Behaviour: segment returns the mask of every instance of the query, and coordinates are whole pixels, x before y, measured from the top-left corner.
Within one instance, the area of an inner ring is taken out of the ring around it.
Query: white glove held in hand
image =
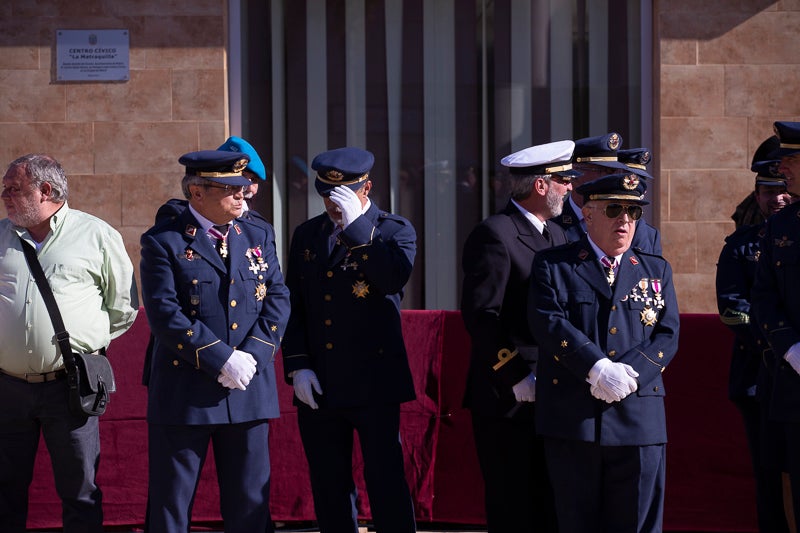
[[[602,393],[594,394],[594,396],[604,400],[620,401],[638,389],[638,383],[635,378],[639,375],[633,368],[626,364],[620,363],[616,363],[604,358],[596,362],[589,372],[589,382],[592,386],[602,390]]]
[[[361,201],[356,192],[343,184],[334,188],[330,194],[330,200],[339,207],[342,215],[342,226],[344,230],[357,218],[362,214],[363,207]]]
[[[789,363],[794,370],[800,375],[800,343],[796,343],[790,347],[784,355],[784,360]]]
[[[317,377],[314,371],[309,369],[302,369],[295,372],[292,377],[292,381],[295,394],[299,400],[311,407],[313,409],[318,409],[318,405],[314,398],[313,391],[316,391],[318,395],[323,393]]]
[[[536,384],[536,377],[531,373],[512,387],[515,397],[517,402],[535,402]]]
[[[222,368],[217,381],[230,388],[237,388],[244,391],[257,371],[256,361],[251,354],[235,349]],[[229,381],[223,382],[224,378],[228,378]]]

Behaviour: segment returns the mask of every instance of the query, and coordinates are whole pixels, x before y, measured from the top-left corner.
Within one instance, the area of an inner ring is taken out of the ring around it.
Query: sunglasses
[[[215,188],[224,190],[228,194],[234,194],[242,192],[246,189],[246,186],[219,185],[211,184],[204,184],[205,187],[210,188]]]
[[[603,210],[603,213],[609,218],[617,218],[624,212],[633,220],[635,221],[640,219],[643,211],[641,206],[633,204],[625,205],[612,203],[606,205]]]

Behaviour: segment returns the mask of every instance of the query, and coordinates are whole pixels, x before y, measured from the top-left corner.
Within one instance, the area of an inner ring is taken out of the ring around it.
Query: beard
[[[551,186],[548,190],[545,197],[547,208],[549,212],[548,218],[558,217],[562,213],[565,195],[559,194],[554,187]]]
[[[26,202],[14,206],[14,213],[8,213],[9,220],[16,226],[24,228],[28,228],[37,225],[42,221],[36,203],[32,201],[24,201]]]

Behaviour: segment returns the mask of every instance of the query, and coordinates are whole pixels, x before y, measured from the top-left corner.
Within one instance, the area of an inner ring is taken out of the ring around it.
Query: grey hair
[[[9,164],[8,169],[18,166],[24,168],[26,174],[34,188],[40,188],[43,183],[50,183],[52,190],[50,197],[50,201],[57,203],[65,202],[68,197],[68,188],[66,175],[60,163],[55,159],[50,156],[43,154],[28,154],[18,158]]]
[[[511,179],[510,194],[512,199],[518,201],[527,199],[530,195],[533,185],[537,179],[541,178],[549,183],[551,178],[551,174],[539,175],[532,174],[534,175],[512,175]]]
[[[183,194],[186,199],[191,199],[191,193],[189,187],[192,185],[198,185],[203,186],[207,185],[208,181],[201,177],[194,175],[186,174],[183,178],[181,184]]]

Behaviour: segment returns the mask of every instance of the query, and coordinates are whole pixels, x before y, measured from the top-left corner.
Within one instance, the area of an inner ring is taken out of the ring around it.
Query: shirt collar
[[[604,258],[607,254],[598,247],[587,233],[587,238],[591,246],[595,252],[597,256],[598,262],[603,256]],[[620,264],[621,259],[624,254],[620,254],[616,256],[608,256],[614,258],[616,264]]]
[[[545,226],[544,222],[539,219],[538,217],[531,213],[523,207],[513,199],[510,200],[514,205],[536,229],[539,233],[543,233],[543,230]]]

